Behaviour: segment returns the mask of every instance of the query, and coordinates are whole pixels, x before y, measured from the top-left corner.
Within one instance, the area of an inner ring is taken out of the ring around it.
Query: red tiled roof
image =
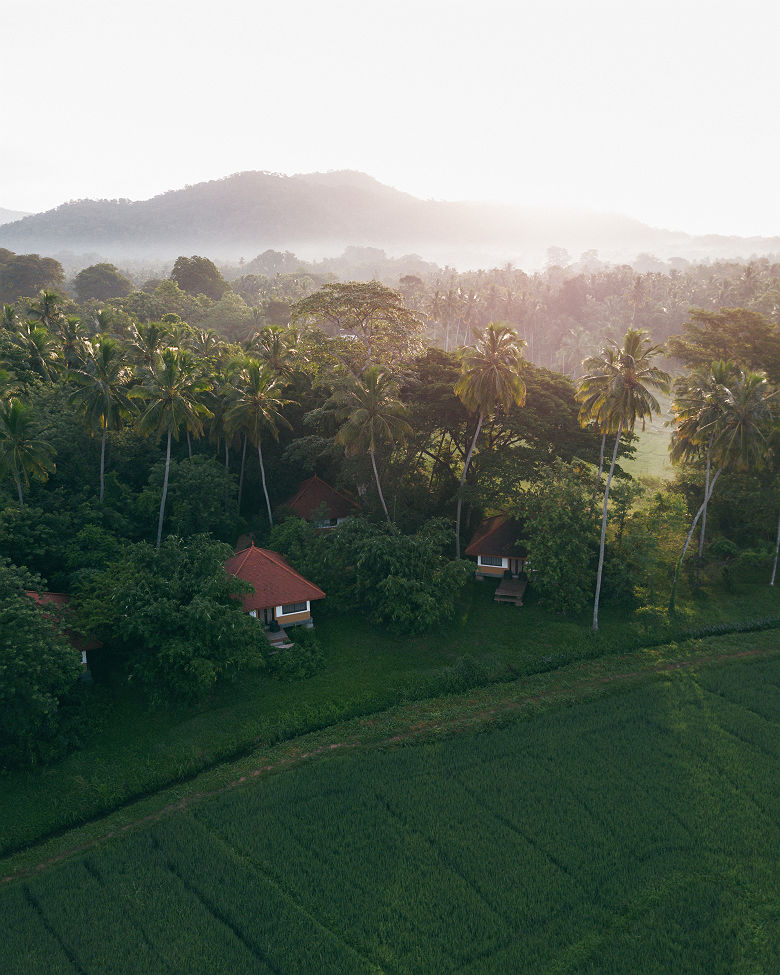
[[[475,533],[471,542],[465,550],[465,554],[474,557],[482,555],[499,557],[522,556],[527,554],[526,546],[520,544],[524,536],[523,523],[505,514],[499,514],[483,521]]]
[[[325,598],[325,593],[294,570],[279,553],[256,547],[252,543],[250,547],[238,552],[227,561],[224,566],[227,572],[254,585],[255,592],[241,597],[243,607],[246,612],[291,603],[315,600]]]
[[[26,595],[34,600],[37,604],[42,606],[52,604],[60,608],[66,606],[70,602],[70,598],[67,594],[48,592],[39,593],[35,591],[25,591]]]
[[[40,606],[54,605],[59,609],[66,607],[70,601],[68,594],[48,592],[25,591],[25,594]],[[79,650],[94,650],[104,646],[100,640],[88,639],[66,628],[64,632],[72,646]]]
[[[353,514],[357,506],[354,501],[336,490],[318,476],[315,475],[302,483],[296,495],[287,501],[286,505],[299,517],[305,520],[311,520],[313,513],[320,509],[323,503],[327,506],[328,518],[343,518]]]

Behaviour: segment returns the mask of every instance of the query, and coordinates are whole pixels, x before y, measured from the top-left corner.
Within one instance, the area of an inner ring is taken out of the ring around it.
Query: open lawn
[[[529,597],[522,608],[492,603],[493,585],[487,582],[470,584],[458,619],[436,633],[410,638],[394,637],[357,619],[325,617],[316,626],[327,656],[323,671],[303,682],[283,683],[260,676],[218,688],[212,698],[197,707],[153,708],[126,690],[111,696],[102,723],[86,746],[59,763],[40,770],[10,774],[0,779],[0,855],[101,815],[136,798],[186,780],[206,768],[249,752],[260,744],[272,744],[351,717],[378,712],[405,700],[415,700],[507,677],[541,673],[572,662],[675,638],[675,633],[653,637],[635,632],[623,613],[604,611],[599,638],[591,636],[586,618],[574,622],[552,618]],[[702,592],[691,606],[681,633],[691,627],[780,616],[779,594],[764,583],[741,587],[738,592]]]
[[[621,466],[633,477],[638,478],[645,476],[667,480],[673,479],[675,471],[669,459],[668,449],[671,436],[671,428],[665,425],[671,418],[671,397],[660,393],[658,398],[662,409],[661,414],[647,421],[644,431],[639,423],[635,431],[638,438],[634,460],[621,462]]]
[[[772,973],[780,970],[780,776],[780,663],[773,631],[756,635],[768,656],[712,664],[702,644],[700,662],[671,663],[672,648],[656,655],[653,682],[623,685],[610,679],[608,693],[582,700],[572,683],[571,707],[555,707],[479,734],[462,734],[412,747],[390,747],[410,739],[398,734],[379,749],[329,750],[327,756],[227,788],[88,852],[0,887],[4,972],[15,975],[46,973],[303,973],[392,972],[396,973],[641,972]],[[437,705],[442,712],[483,713],[502,688],[494,687]],[[614,658],[615,673],[628,677],[640,663],[638,659]],[[707,643],[733,654],[740,640],[728,636]],[[592,685],[601,660],[576,666]]]

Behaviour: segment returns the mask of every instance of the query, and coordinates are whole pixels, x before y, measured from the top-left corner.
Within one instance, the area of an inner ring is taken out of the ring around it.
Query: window
[[[484,566],[490,566],[503,567],[503,557],[485,556],[480,556],[480,564]]]
[[[295,613],[306,612],[308,609],[308,602],[298,602],[300,603],[286,604],[282,606],[282,615],[289,615]]]

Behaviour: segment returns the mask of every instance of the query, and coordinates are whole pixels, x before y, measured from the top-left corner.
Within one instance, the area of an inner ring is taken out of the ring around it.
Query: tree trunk
[[[388,524],[392,524],[382,491],[375,458],[375,453],[373,449],[369,450],[376,483],[379,496]]]
[[[229,459],[229,448],[227,436],[225,438],[225,465],[226,471],[229,471],[230,466]]]
[[[238,510],[240,515],[242,495],[244,478],[246,451],[247,447],[247,435],[244,433],[240,473],[238,491]]]
[[[161,502],[159,515],[156,547],[158,551],[161,543],[164,516],[168,485],[172,433],[169,427],[167,439],[166,458]]]
[[[266,501],[270,526],[273,527],[273,520],[269,496],[267,489],[262,451],[260,440],[258,443],[258,454],[262,485]]]
[[[465,460],[461,478],[456,511],[456,558],[461,559],[460,531],[462,506],[462,495],[471,459],[478,436],[481,430],[484,418],[484,412],[480,411],[478,419],[478,423]]]
[[[186,429],[186,436],[187,440],[189,460],[192,458],[192,449],[191,438],[189,429]]]
[[[698,555],[700,560],[702,558],[706,529],[707,507],[707,501],[710,491],[711,455],[711,450],[713,439],[711,436],[706,459],[705,480],[705,503],[702,515],[702,522],[699,543]]]
[[[596,593],[595,591],[592,630],[598,632],[598,615],[605,549],[605,543],[608,513],[608,500],[623,424],[623,420],[621,419],[617,431],[610,468],[607,480],[604,498],[602,518],[599,559],[597,572]]]
[[[435,474],[443,447],[444,440],[446,436],[446,431],[442,435],[432,467],[429,482],[428,490],[431,491]]]
[[[20,509],[20,511],[24,511],[24,505],[22,487],[21,480],[19,476],[15,474],[15,481],[17,489]]]
[[[704,504],[699,542],[698,554],[696,564],[696,582],[697,588],[700,584],[700,571],[706,531],[706,524],[708,501],[710,490],[711,456],[711,451],[714,435],[710,439],[706,458]]]
[[[775,584],[776,573],[778,561],[778,553],[780,550],[780,517],[778,520],[778,528],[775,554],[772,573],[770,582],[770,586],[774,586]]]
[[[106,420],[104,416],[101,445],[100,474],[100,480],[99,503],[102,505],[104,498],[104,479],[105,457],[106,433]]]
[[[597,476],[591,498],[591,505],[595,499],[603,472],[603,467],[605,450],[606,436],[606,429],[602,435],[600,451],[600,456]]]
[[[676,588],[680,569],[692,537],[699,519],[704,511],[713,492],[719,476],[723,469],[722,466],[714,475],[710,484],[709,490],[694,518],[684,544],[682,552],[675,569],[670,595],[669,608],[670,613],[674,611]]]

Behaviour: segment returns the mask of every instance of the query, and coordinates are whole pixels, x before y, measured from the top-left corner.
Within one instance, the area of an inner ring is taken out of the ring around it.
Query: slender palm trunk
[[[266,502],[270,526],[273,527],[273,520],[269,496],[267,489],[262,451],[260,440],[258,443],[258,454],[261,476],[261,480]]]
[[[711,449],[713,441],[713,437],[711,437],[707,453],[705,475],[705,491],[704,495],[705,499],[704,509],[702,515],[702,520],[699,543],[698,556],[700,560],[703,556],[703,552],[706,529],[707,509],[707,501],[710,491],[711,457]]]
[[[717,470],[710,483],[709,489],[703,501],[694,518],[684,544],[682,552],[675,569],[670,595],[669,604],[669,612],[674,612],[676,590],[680,569],[697,524],[700,518],[705,510],[723,468],[722,467]]]
[[[770,582],[770,586],[774,586],[775,584],[776,573],[778,561],[778,552],[780,552],[780,517],[778,520],[778,528],[775,553],[771,578]]]
[[[227,436],[226,435],[224,447],[225,453],[225,465],[226,471],[229,471],[230,466],[229,455],[229,448]]]
[[[605,491],[602,515],[599,560],[598,564],[596,588],[594,604],[592,630],[598,632],[598,615],[603,568],[605,549],[605,543],[608,514],[608,500],[623,424],[622,418],[618,427]]]
[[[245,464],[247,445],[247,435],[243,434],[243,443],[238,490],[238,509],[240,513],[242,495],[244,479]]]
[[[161,501],[158,523],[158,527],[156,547],[159,549],[161,541],[168,485],[170,461],[171,443],[172,432],[169,427],[167,439],[166,458],[164,474],[164,478]]]
[[[190,460],[192,457],[192,449],[191,438],[189,429],[187,429],[186,434],[188,449],[188,453]]]
[[[22,512],[24,509],[24,505],[22,487],[21,480],[19,476],[15,474],[15,481],[17,489],[18,496],[20,509]]]
[[[100,480],[99,503],[102,505],[104,498],[104,481],[105,459],[106,431],[106,419],[104,416],[101,443],[100,474]]]
[[[375,458],[375,451],[371,448],[369,451],[379,496],[388,524],[391,524],[391,520],[389,514],[381,487],[378,471]]]
[[[603,472],[603,468],[605,451],[606,437],[607,434],[605,429],[602,435],[600,451],[600,456],[597,476],[591,497],[591,504],[594,502]]]
[[[484,412],[480,411],[477,426],[466,457],[460,483],[456,513],[456,558],[460,560],[461,556],[460,534],[463,490],[465,485],[466,479],[472,456],[484,419]]]

